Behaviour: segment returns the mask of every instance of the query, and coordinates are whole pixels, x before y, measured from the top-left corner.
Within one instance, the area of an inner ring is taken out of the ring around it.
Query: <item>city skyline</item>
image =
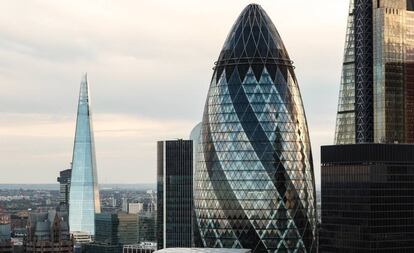
[[[194,3],[179,1],[174,4],[157,2],[139,5],[139,18],[127,10],[126,6],[137,8],[132,2],[122,5],[109,1],[98,1],[87,4],[79,11],[76,1],[68,7],[58,4],[33,2],[24,8],[32,11],[36,15],[26,15],[22,21],[15,21],[10,27],[0,26],[0,32],[4,39],[0,43],[0,52],[8,61],[1,65],[0,82],[6,92],[1,99],[3,106],[0,133],[2,140],[0,146],[5,158],[0,163],[1,167],[11,171],[0,183],[53,183],[59,171],[69,167],[75,115],[74,107],[79,75],[88,70],[93,93],[99,181],[103,183],[132,183],[155,182],[156,168],[156,139],[187,138],[193,126],[200,121],[209,80],[212,73],[211,66],[233,21],[249,1],[241,1],[235,4],[204,3],[202,10]],[[319,0],[329,11],[324,18],[317,15],[318,8],[316,3],[290,3],[286,1],[257,1],[267,10],[290,49],[291,56],[294,60],[308,118],[317,178],[319,175],[319,146],[323,143],[333,143],[334,118],[337,100],[348,3],[332,3],[326,0]],[[141,23],[150,16],[144,12],[153,12],[159,7],[161,21],[154,23],[154,29],[164,29],[160,32],[149,31]],[[54,31],[63,30],[67,35],[50,36],[50,42],[42,39],[48,29]],[[170,99],[169,94],[174,94],[187,89],[192,96]],[[8,5],[9,13],[3,13],[6,19],[19,8],[19,2]],[[299,33],[309,37],[316,36],[305,44],[300,38]],[[156,76],[154,72],[169,69],[165,76]],[[123,39],[112,46],[108,44],[114,39],[110,36]],[[326,103],[321,105],[317,93],[322,93]],[[37,19],[43,12],[54,13],[48,17]],[[304,18],[296,20],[290,16],[292,12]],[[172,23],[170,32],[164,28],[167,21]],[[80,20],[72,25],[70,15]],[[221,21],[211,20],[211,16],[221,16]],[[324,52],[326,59],[318,58],[316,54]],[[172,114],[169,110],[173,105],[177,112]],[[158,106],[149,105],[150,97]],[[196,62],[187,63],[192,58],[198,58]],[[190,17],[195,24],[187,24]],[[188,34],[192,34],[190,38],[181,38]],[[114,168],[119,172],[112,176]],[[174,50],[181,47],[189,50]],[[28,72],[24,74],[17,67]],[[332,62],[328,67],[325,62]]]

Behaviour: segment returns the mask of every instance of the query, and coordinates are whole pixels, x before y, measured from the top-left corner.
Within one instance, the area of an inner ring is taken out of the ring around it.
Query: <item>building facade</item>
[[[372,142],[379,143],[414,143],[414,137],[414,45],[414,17],[413,0],[351,0],[348,21],[344,60],[338,107],[335,140],[335,144],[368,143]]]
[[[144,209],[144,203],[129,203],[128,206],[128,213],[133,214],[137,214],[143,211]]]
[[[79,231],[88,233],[93,236],[95,233],[95,214],[100,212],[100,202],[97,175],[94,138],[90,105],[89,86],[86,74],[81,82],[80,89],[75,136],[72,163],[71,186],[70,191],[69,220],[71,232],[75,232]]]
[[[156,242],[156,212],[143,212],[138,214],[138,241],[139,243],[148,242]]]
[[[60,174],[58,178],[57,179],[58,184],[59,182],[60,188],[60,199],[59,204],[61,209],[64,209],[61,211],[68,211],[69,205],[69,196],[70,188],[71,172],[72,170],[71,169],[67,169],[67,170],[60,171]]]
[[[193,212],[194,208],[193,201],[193,142],[190,140],[174,140],[172,141],[159,141],[157,149],[158,154],[157,167],[157,245],[158,249],[174,247],[191,247],[193,243]]]
[[[157,250],[157,246],[156,243],[152,242],[143,242],[139,244],[129,245],[124,245],[123,249],[123,253],[152,253],[156,251]]]
[[[195,180],[195,206],[197,223],[203,244],[197,246],[211,248],[243,248],[250,249],[254,252],[317,252],[317,223],[315,189],[312,155],[306,119],[301,97],[293,66],[282,40],[270,18],[259,5],[253,4],[245,8],[233,26],[225,42],[215,67],[204,111]]]
[[[13,252],[13,246],[11,240],[11,232],[12,234],[11,227],[11,220],[9,215],[7,214],[0,208],[0,252],[3,253],[9,252]]]
[[[414,211],[414,161],[414,145],[406,144],[352,144],[348,145],[323,146],[321,162],[322,188],[322,228],[320,234],[321,253],[388,253],[399,252],[403,253],[414,252]]]
[[[137,243],[138,233],[138,223],[136,215],[121,212],[117,213],[104,213],[96,214],[95,221],[96,230],[94,242],[89,244],[84,245],[86,252],[91,253],[97,252],[98,253],[110,252],[113,253],[121,253],[123,250],[123,245],[133,244]]]
[[[31,213],[29,217],[27,228],[27,236],[24,241],[24,252],[31,253],[73,253],[73,242],[70,235],[69,230],[68,217],[66,212],[50,211],[43,213]]]

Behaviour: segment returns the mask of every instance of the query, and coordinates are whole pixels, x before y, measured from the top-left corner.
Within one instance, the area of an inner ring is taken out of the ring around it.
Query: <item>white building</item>
[[[160,250],[154,252],[157,253],[251,253],[251,249],[234,249],[214,248],[167,248]]]
[[[137,214],[142,211],[143,211],[144,207],[143,203],[129,203],[128,213],[133,214]]]

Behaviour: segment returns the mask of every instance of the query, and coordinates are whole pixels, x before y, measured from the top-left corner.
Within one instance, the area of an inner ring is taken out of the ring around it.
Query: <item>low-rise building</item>
[[[73,242],[70,236],[69,229],[68,217],[67,213],[63,213],[55,211],[51,211],[43,213],[30,213],[27,229],[27,236],[24,241],[24,248],[26,253],[73,253]]]
[[[140,244],[128,245],[124,245],[123,249],[123,253],[152,253],[156,251],[157,249],[157,244],[154,242],[141,242]]]
[[[157,253],[251,253],[251,249],[235,249],[215,248],[167,248],[160,250],[154,252]]]

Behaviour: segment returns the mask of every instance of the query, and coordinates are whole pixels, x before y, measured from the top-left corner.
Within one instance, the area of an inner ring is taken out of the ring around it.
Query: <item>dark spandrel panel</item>
[[[351,144],[349,145],[344,145],[322,146],[321,149],[321,163],[325,164],[334,163],[356,163],[379,162],[392,162],[396,163],[401,162],[414,162],[414,145],[408,144]]]
[[[410,11],[414,11],[414,0],[407,0],[407,10]]]
[[[414,207],[414,159],[402,160],[402,156],[396,160],[386,161],[382,159],[373,159],[384,155],[383,151],[390,152],[394,155],[409,149],[413,150],[413,145],[382,145],[377,149],[370,149],[370,153],[362,152],[367,158],[352,163],[348,160],[340,159],[335,162],[323,164],[321,170],[322,186],[321,184],[322,223],[320,234],[320,251],[325,252],[378,252],[382,253],[405,252],[414,252],[414,241],[412,237],[414,233],[414,215],[412,211]],[[366,146],[361,148],[367,150],[369,145],[348,145],[352,146]],[[342,153],[345,149],[337,149],[336,152]],[[322,149],[323,154],[328,149]],[[328,152],[334,151],[331,148]],[[359,149],[354,149],[356,153]]]

